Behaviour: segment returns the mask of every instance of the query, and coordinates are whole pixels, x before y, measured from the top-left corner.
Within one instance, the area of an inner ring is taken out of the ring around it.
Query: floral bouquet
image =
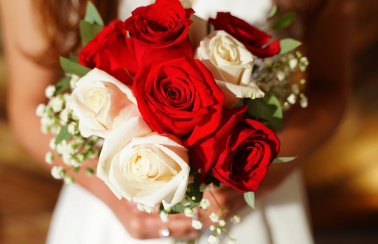
[[[244,193],[248,205],[254,207],[254,193],[265,176],[270,163],[291,161],[295,158],[276,158],[281,144],[274,131],[282,129],[282,111],[298,101],[302,107],[307,107],[307,100],[301,90],[306,81],[294,85],[293,76],[297,70],[304,71],[309,61],[298,52],[291,52],[301,44],[297,40],[287,39],[271,41],[271,36],[228,13],[218,13],[216,19],[209,19],[204,29],[213,31],[203,36],[196,30],[192,20],[194,11],[190,8],[185,9],[179,0],[158,0],[151,5],[135,9],[126,21],[115,20],[105,26],[94,5],[88,1],[85,19],[80,22],[80,31],[83,48],[78,56],[73,55],[69,58],[60,57],[60,61],[66,76],[55,85],[47,87],[46,92],[49,102],[38,106],[37,115],[41,116],[42,132],[56,134],[49,146],[57,153],[47,152],[46,162],[53,165],[55,157],[62,157],[66,167],[54,165],[51,172],[54,178],[63,179],[67,183],[73,183],[75,173],[85,168],[88,175],[98,175],[117,197],[140,203],[137,209],[151,213],[154,206],[160,204],[160,214],[162,221],[167,222],[170,214],[185,212],[186,216],[193,217],[193,227],[201,230],[202,224],[196,214],[198,207],[210,212],[213,234],[207,239],[211,243],[218,243],[221,234],[226,233],[230,244],[234,242],[225,228],[224,210],[220,205],[218,213],[212,212],[209,199],[203,198],[203,193],[222,183]],[[275,31],[289,26],[295,15],[288,13],[273,24]],[[236,213],[230,220],[236,224],[241,220]],[[275,7],[270,18],[277,12]]]

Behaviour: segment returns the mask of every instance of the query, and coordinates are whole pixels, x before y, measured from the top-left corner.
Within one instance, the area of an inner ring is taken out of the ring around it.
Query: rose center
[[[87,103],[89,108],[95,112],[96,114],[100,111],[104,104],[107,97],[107,92],[105,88],[96,88],[91,90],[86,100]]]
[[[147,21],[147,26],[152,30],[156,32],[164,32],[168,30],[167,26],[164,26],[163,24],[156,21],[150,20]]]
[[[152,178],[156,177],[157,173],[155,169],[154,165],[156,162],[156,157],[152,155],[141,155],[137,154],[132,157],[131,162],[131,167],[132,175],[137,178],[142,179]]]
[[[234,46],[227,44],[222,43],[222,44],[217,45],[216,50],[217,54],[224,60],[229,62],[233,62],[237,61],[238,56],[238,52],[236,48]]]
[[[167,94],[172,100],[176,100],[180,98],[180,93],[177,89],[173,88],[169,88]]]

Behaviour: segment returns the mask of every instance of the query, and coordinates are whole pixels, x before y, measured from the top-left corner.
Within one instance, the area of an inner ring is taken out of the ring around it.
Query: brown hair
[[[38,11],[40,19],[41,29],[49,42],[49,45],[43,54],[32,58],[38,63],[44,66],[57,67],[58,63],[58,55],[67,56],[71,53],[77,53],[80,47],[79,21],[84,18],[86,7],[88,0],[35,0],[34,2],[36,10]],[[106,24],[118,17],[118,10],[119,0],[91,0],[97,8],[105,23]]]

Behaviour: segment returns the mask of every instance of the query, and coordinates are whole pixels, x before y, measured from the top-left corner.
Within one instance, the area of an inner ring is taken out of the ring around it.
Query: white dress
[[[257,201],[255,211],[247,207],[239,213],[242,219],[240,224],[229,227],[231,236],[237,239],[237,244],[314,244],[307,216],[302,179],[299,172],[294,172],[276,189]],[[46,244],[171,244],[175,241],[171,238],[164,238],[140,241],[132,238],[123,227],[110,209],[102,201],[80,186],[76,184],[63,187],[53,215]],[[196,0],[193,8],[198,16],[207,19],[215,16],[216,12],[226,11],[253,24],[264,22],[272,6],[272,0]],[[120,18],[125,19],[130,16],[130,12],[137,7],[149,4],[152,0],[123,0],[120,11]],[[206,238],[211,234],[208,229],[200,239],[199,244],[207,243]]]

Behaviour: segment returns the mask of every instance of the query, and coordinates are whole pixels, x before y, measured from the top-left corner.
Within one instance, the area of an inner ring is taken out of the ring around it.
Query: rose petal
[[[97,176],[106,182],[109,182],[109,173],[112,162],[112,157],[117,153],[124,147],[135,137],[143,136],[148,134],[152,132],[152,131],[145,121],[141,117],[137,117],[129,120],[116,129],[107,134],[100,156],[99,161],[97,168]]]
[[[249,86],[240,85],[236,85],[219,80],[215,80],[218,86],[225,95],[224,107],[226,108],[230,108],[235,105],[238,101],[239,99],[237,98],[252,98],[250,99],[260,98],[264,97],[265,94],[260,89],[254,82],[251,82]]]

